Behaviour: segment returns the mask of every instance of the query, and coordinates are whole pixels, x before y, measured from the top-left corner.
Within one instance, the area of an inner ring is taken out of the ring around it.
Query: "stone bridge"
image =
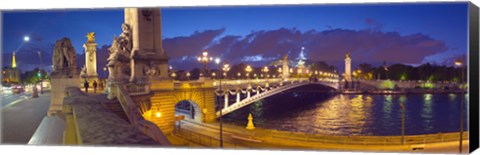
[[[334,89],[338,89],[338,82],[332,79],[326,79],[316,82],[310,82],[304,78],[302,79],[293,79],[286,81],[279,79],[268,79],[268,83],[266,79],[250,80],[232,80],[222,81],[222,90],[223,94],[219,92],[220,80],[187,81],[180,82],[155,80],[151,81],[149,86],[127,89],[140,110],[144,118],[154,123],[161,129],[163,133],[167,134],[173,131],[176,119],[175,112],[175,106],[181,102],[185,101],[191,104],[193,108],[195,121],[204,123],[213,122],[219,117],[217,109],[217,96],[225,97],[225,103],[224,110],[225,114],[232,112],[253,102],[282,92],[294,88],[310,84],[320,84]],[[230,95],[226,95],[226,92],[237,95],[235,104],[228,105]],[[241,100],[241,93],[247,94],[245,98]],[[150,102],[146,97],[150,95]],[[250,96],[250,93],[255,93],[255,95]]]

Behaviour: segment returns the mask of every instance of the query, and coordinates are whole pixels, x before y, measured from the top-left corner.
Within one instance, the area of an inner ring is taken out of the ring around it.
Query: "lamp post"
[[[104,77],[106,80],[107,78],[107,74],[106,76],[107,68],[108,67],[104,67],[103,69],[104,73],[103,71]]]
[[[39,82],[34,82],[32,89],[32,97],[38,97],[37,83]],[[24,36],[23,40],[25,41],[23,42],[22,43],[19,47],[18,47],[16,51],[19,51],[23,45],[24,43],[28,42],[29,42],[30,38],[29,36]]]
[[[186,74],[188,82],[190,79],[191,74],[189,72],[188,71]]]
[[[38,52],[40,64],[39,73],[40,71],[40,78],[39,76],[40,80],[40,94],[43,94],[43,76],[41,76],[41,71],[43,70],[43,66],[42,62],[41,53],[39,50]]]
[[[229,64],[224,63],[222,69],[222,66],[219,66],[219,71],[223,71],[225,73],[223,74],[220,73],[219,82],[219,93],[216,94],[220,97],[224,96],[226,92],[225,93],[222,89],[222,76],[230,70],[230,68]],[[220,110],[219,112],[220,114],[219,118],[220,126],[220,130],[219,134],[220,138],[220,148],[223,148],[223,127],[222,112],[223,108],[221,106],[220,100],[217,100],[217,104]],[[220,64],[220,59],[216,58],[215,61],[216,64]]]
[[[266,74],[267,75],[269,71],[269,69],[266,65],[262,70],[262,73],[263,71],[265,75]],[[268,85],[268,77],[270,76],[266,76],[266,82]]]
[[[202,73],[204,74],[201,74],[200,78],[204,77],[202,76],[207,76],[207,69],[206,67],[207,63],[208,63],[214,60],[213,59],[212,57],[208,57],[208,53],[205,49],[205,51],[203,51],[202,56],[201,56],[196,59],[203,64],[203,68]]]
[[[246,72],[247,80],[248,85],[250,85],[249,77],[249,73],[253,70],[252,69],[250,65],[248,65],[245,70],[246,70],[247,74]]]
[[[462,153],[462,146],[463,134],[463,130],[464,122],[463,124],[464,118],[463,120],[464,106],[464,100],[463,89],[465,89],[461,87],[462,91],[461,92],[462,96],[461,94],[460,111],[460,127],[459,144],[459,153]],[[456,59],[455,64],[457,67],[458,65],[461,70],[461,77],[460,84],[462,85],[464,82],[464,66],[462,61],[461,60],[457,60]]]
[[[401,144],[404,145],[404,141],[405,129],[405,106],[403,102],[400,103],[401,113],[402,111],[401,120]]]

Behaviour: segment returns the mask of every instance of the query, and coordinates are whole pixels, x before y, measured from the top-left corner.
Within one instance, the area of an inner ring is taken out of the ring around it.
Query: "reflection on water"
[[[254,122],[257,127],[299,132],[329,134],[336,135],[399,135],[401,132],[401,114],[400,103],[404,102],[406,107],[405,114],[405,120],[406,134],[419,134],[445,132],[454,132],[459,130],[460,95],[440,94],[389,95],[373,95],[369,94],[359,95],[348,95],[321,93],[315,93],[298,91],[294,93],[290,92],[283,93],[257,102],[224,116],[224,122],[244,126],[247,124],[247,117],[250,112],[254,117]]]

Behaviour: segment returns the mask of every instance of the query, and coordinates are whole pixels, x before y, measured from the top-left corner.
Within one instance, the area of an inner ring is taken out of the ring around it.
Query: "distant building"
[[[16,62],[15,53],[12,53],[12,63],[11,67],[3,67],[2,70],[2,84],[9,84],[16,83],[20,83],[20,76],[21,72],[20,71],[17,67]]]

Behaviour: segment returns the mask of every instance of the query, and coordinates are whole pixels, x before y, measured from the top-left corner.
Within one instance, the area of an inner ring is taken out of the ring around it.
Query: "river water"
[[[452,132],[458,132],[460,127],[460,110],[461,96],[465,97],[464,130],[467,130],[467,118],[468,104],[467,95],[455,94],[420,94],[398,95],[380,95],[372,94],[350,95],[334,94],[322,92],[313,92],[310,90],[323,89],[313,86],[304,86],[258,101],[231,113],[223,116],[224,123],[245,126],[247,122],[248,113],[253,113],[255,127],[288,131],[337,135],[401,135],[401,118],[402,114],[400,102],[405,102],[405,134],[409,135]]]

